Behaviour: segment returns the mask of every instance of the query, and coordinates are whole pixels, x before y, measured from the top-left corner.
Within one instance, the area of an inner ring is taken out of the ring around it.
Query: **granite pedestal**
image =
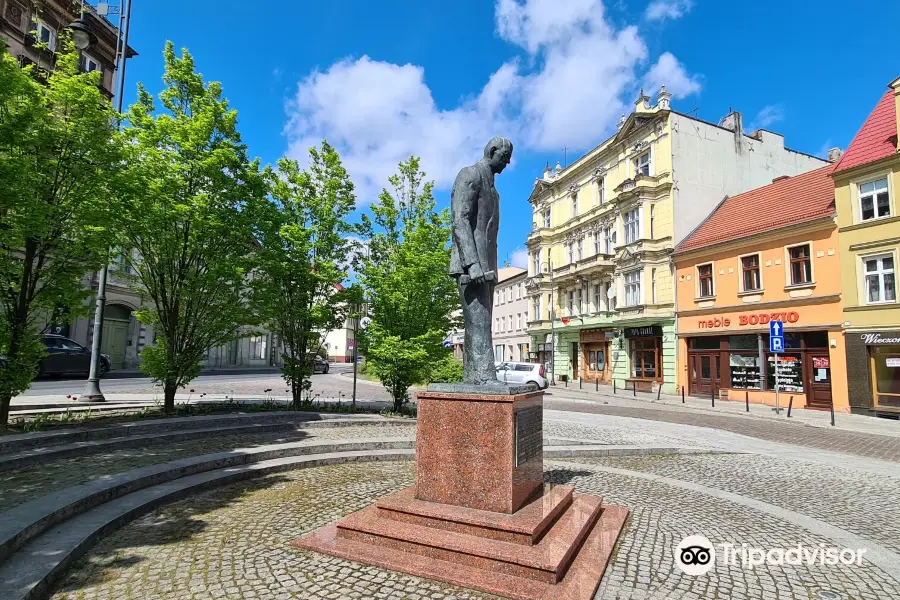
[[[586,600],[593,597],[629,511],[624,507],[604,505],[600,497],[576,493],[571,486],[543,484],[542,435],[542,392],[506,393],[499,389],[480,394],[462,387],[457,390],[445,388],[418,393],[418,415],[416,485],[381,498],[373,505],[295,540],[295,546],[507,597],[524,600]]]

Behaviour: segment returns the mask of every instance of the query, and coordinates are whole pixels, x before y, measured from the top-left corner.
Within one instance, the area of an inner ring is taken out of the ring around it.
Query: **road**
[[[202,375],[195,379],[184,392],[192,389],[198,394],[220,395],[225,394],[241,396],[257,395],[263,398],[266,394],[265,390],[271,389],[270,394],[277,396],[284,394],[287,388],[282,376],[274,373],[249,373],[251,374]],[[315,374],[312,378],[312,386],[313,394],[318,394],[323,398],[348,397],[352,396],[352,379],[349,375],[352,371],[352,365],[336,363],[331,365],[329,374]],[[85,379],[42,379],[34,382],[29,390],[22,395],[26,397],[79,395],[84,391]],[[159,393],[159,387],[154,388],[151,380],[147,377],[108,379],[101,380],[101,389],[106,394],[148,394]],[[389,396],[380,384],[358,378],[357,385],[357,396],[371,400],[388,400]]]

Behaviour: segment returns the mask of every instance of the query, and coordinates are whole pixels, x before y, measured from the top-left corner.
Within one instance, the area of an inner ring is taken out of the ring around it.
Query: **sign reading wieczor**
[[[516,467],[522,465],[535,456],[541,455],[543,450],[542,419],[543,409],[541,405],[517,410],[515,414],[515,445]]]

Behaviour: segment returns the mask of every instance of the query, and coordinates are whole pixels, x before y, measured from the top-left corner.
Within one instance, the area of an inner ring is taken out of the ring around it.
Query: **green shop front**
[[[657,391],[658,387],[662,385],[662,393],[675,394],[676,354],[676,343],[674,319],[657,321],[652,323],[621,327],[619,336],[611,342],[612,371],[618,387],[647,392]]]

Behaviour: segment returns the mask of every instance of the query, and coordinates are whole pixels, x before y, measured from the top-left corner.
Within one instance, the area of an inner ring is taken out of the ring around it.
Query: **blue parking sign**
[[[770,336],[770,352],[774,353],[778,353],[783,352],[784,348],[784,338],[782,337]]]

